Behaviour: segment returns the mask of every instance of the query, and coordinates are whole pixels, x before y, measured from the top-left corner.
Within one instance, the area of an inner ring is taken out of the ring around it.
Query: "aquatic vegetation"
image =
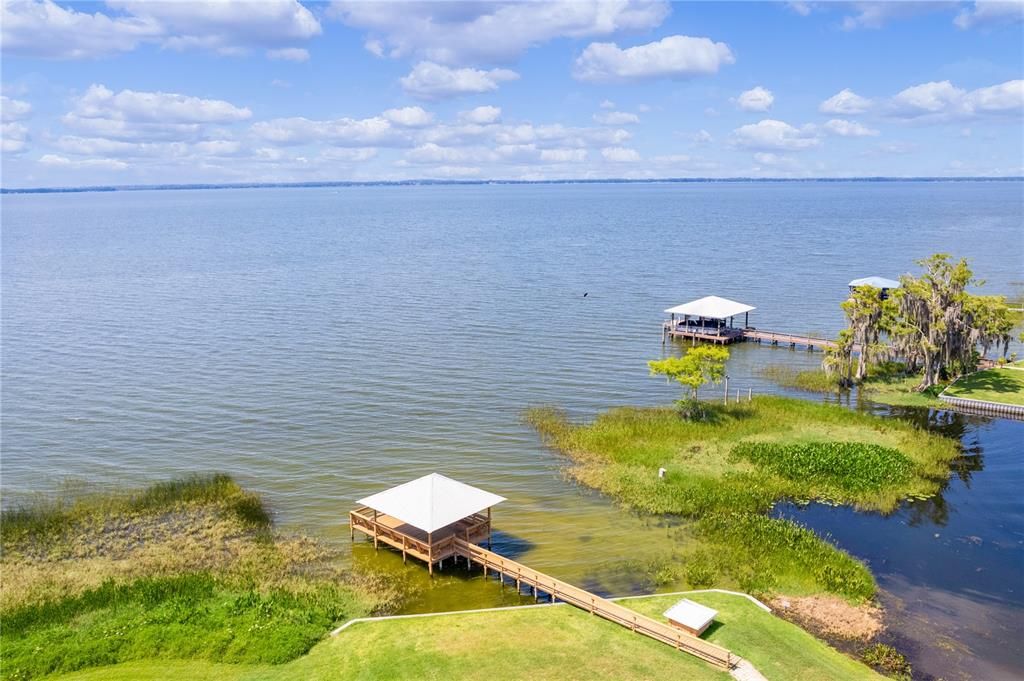
[[[870,571],[861,563],[809,529],[791,521],[758,514],[733,513],[709,515],[698,520],[695,525],[698,536],[713,544],[715,559],[724,574],[733,574],[745,592],[757,594],[770,594],[784,585],[804,582],[805,590],[809,586],[857,601],[873,597],[876,586]]]
[[[692,576],[703,583],[732,584],[757,593],[835,593],[854,600],[870,597],[875,587],[869,571],[862,564],[803,526],[765,515],[775,502],[785,499],[851,503],[864,508],[890,512],[901,500],[935,494],[959,444],[895,419],[884,419],[835,406],[778,397],[757,397],[752,403],[710,406],[712,417],[702,421],[683,420],[670,408],[617,408],[599,415],[592,423],[574,424],[561,411],[549,407],[529,410],[525,416],[547,443],[572,459],[566,471],[580,482],[604,492],[630,508],[644,513],[677,515],[691,520],[692,547],[685,559],[701,563]]]
[[[304,654],[338,621],[392,607],[400,596],[395,586],[373,577],[350,573],[340,568],[337,554],[311,538],[276,535],[260,497],[241,488],[227,475],[194,476],[155,485],[142,490],[78,496],[64,495],[5,512],[3,519],[3,583],[0,613],[3,622],[4,678],[21,679],[137,659],[188,658],[243,662],[280,663]]]
[[[819,393],[836,393],[843,389],[836,377],[827,375],[822,369],[800,370],[784,365],[768,365],[760,369],[759,374],[781,386]]]
[[[817,495],[833,497],[847,495],[854,501],[857,494],[902,485],[913,475],[913,462],[898,450],[873,444],[853,442],[814,442],[791,444],[760,442],[744,442],[733,448],[732,455],[756,464],[759,468],[773,472],[788,480],[806,485],[809,491],[819,490]]]
[[[270,526],[270,518],[258,495],[245,491],[227,474],[214,473],[204,475],[196,474],[151,485],[141,490],[115,490],[106,492],[78,494],[69,491],[51,498],[41,497],[28,503],[4,510],[0,519],[0,539],[5,549],[29,538],[34,542],[51,542],[85,524],[116,516],[133,516],[173,511],[190,506],[216,506],[245,524],[254,528]]]
[[[861,654],[861,658],[865,663],[881,670],[892,677],[902,681],[912,679],[912,667],[905,657],[891,646],[880,643],[876,643],[867,647]]]

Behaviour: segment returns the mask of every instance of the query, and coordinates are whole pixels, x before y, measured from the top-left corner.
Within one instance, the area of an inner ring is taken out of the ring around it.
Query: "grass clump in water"
[[[767,365],[760,370],[760,375],[784,387],[819,393],[836,393],[842,390],[837,377],[829,377],[822,369],[800,370],[783,365]]]
[[[865,663],[882,671],[888,675],[900,681],[910,681],[913,677],[912,668],[906,657],[892,646],[880,643],[875,643],[863,650],[860,657]]]

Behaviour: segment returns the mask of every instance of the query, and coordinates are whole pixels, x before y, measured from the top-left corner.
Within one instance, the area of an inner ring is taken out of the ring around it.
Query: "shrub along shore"
[[[734,586],[757,595],[834,593],[857,603],[872,598],[876,587],[869,569],[827,540],[794,522],[766,515],[776,501],[820,501],[885,512],[893,510],[905,498],[925,498],[937,492],[959,447],[957,442],[923,431],[908,423],[851,411],[840,407],[780,397],[757,397],[750,403],[725,406],[708,405],[707,419],[687,420],[674,408],[619,408],[603,413],[590,423],[571,423],[561,411],[551,408],[530,409],[525,418],[540,431],[546,442],[569,458],[568,473],[580,482],[603,492],[638,512],[677,518],[686,537],[678,562],[687,583],[696,588],[713,585]]]
[[[2,678],[24,679],[135,660],[195,659],[222,662],[279,664],[303,655],[335,625],[348,619],[389,609],[401,596],[394,586],[372,577],[351,574],[338,567],[338,556],[314,539],[276,534],[262,501],[225,475],[207,475],[157,484],[140,491],[65,497],[5,511],[0,522],[3,581],[0,597],[3,655]]]

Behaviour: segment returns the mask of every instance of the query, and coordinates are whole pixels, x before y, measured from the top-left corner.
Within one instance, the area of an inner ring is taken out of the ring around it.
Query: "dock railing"
[[[550,594],[552,601],[559,600],[625,627],[636,633],[658,640],[724,669],[731,669],[736,661],[727,649],[699,638],[681,630],[638,613],[630,609],[550,576],[537,571],[462,539],[455,538],[455,551],[470,561],[480,564],[486,574],[488,570],[495,571],[504,577],[515,579],[518,589],[523,584]]]

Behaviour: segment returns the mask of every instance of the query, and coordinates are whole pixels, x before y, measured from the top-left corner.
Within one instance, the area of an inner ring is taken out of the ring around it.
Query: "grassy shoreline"
[[[138,659],[191,659],[280,664],[306,653],[335,623],[388,608],[400,596],[393,586],[369,577],[354,575],[338,567],[338,556],[314,539],[276,534],[262,500],[224,475],[206,475],[160,483],[141,490],[61,498],[5,511],[0,526],[4,580],[0,594],[4,658],[2,678],[19,680]]]
[[[709,421],[687,421],[672,408],[617,408],[601,414],[591,423],[573,424],[557,409],[541,408],[528,411],[525,417],[551,446],[569,458],[569,476],[612,497],[625,506],[644,513],[680,517],[693,542],[680,557],[687,582],[692,586],[737,585],[744,591],[763,594],[779,592],[797,595],[832,592],[859,603],[874,595],[875,583],[867,568],[828,541],[795,523],[765,515],[776,501],[789,500],[851,504],[859,508],[889,512],[903,499],[926,497],[936,493],[951,461],[958,453],[958,443],[920,430],[909,423],[853,412],[844,408],[779,397],[760,397],[748,404],[713,407]]]
[[[1020,361],[1006,366],[976,371],[965,375],[950,383],[940,384],[922,392],[915,391],[922,378],[918,375],[905,375],[894,365],[882,368],[872,367],[866,380],[857,387],[861,395],[874,402],[888,405],[933,408],[950,408],[938,396],[944,392],[950,396],[1015,405],[1024,405],[1024,372]],[[784,387],[822,394],[837,394],[843,391],[834,378],[830,378],[820,369],[799,370],[781,365],[769,365],[760,370],[760,375]]]
[[[433,678],[488,681],[492,679],[615,680],[633,678],[730,679],[729,675],[661,643],[631,633],[627,630],[564,604],[560,605],[361,622],[314,647],[307,655],[283,665],[220,665],[209,662],[136,662],[59,677],[65,681],[161,679],[169,677],[237,681],[288,681],[301,679],[358,678],[414,679]],[[706,637],[752,662],[767,678],[789,681],[812,679],[880,679],[869,667],[847,657],[792,624],[765,611],[742,596],[717,593],[692,593],[684,596],[720,611],[715,624]],[[683,596],[677,594],[625,599],[620,604],[659,619],[663,610]]]

